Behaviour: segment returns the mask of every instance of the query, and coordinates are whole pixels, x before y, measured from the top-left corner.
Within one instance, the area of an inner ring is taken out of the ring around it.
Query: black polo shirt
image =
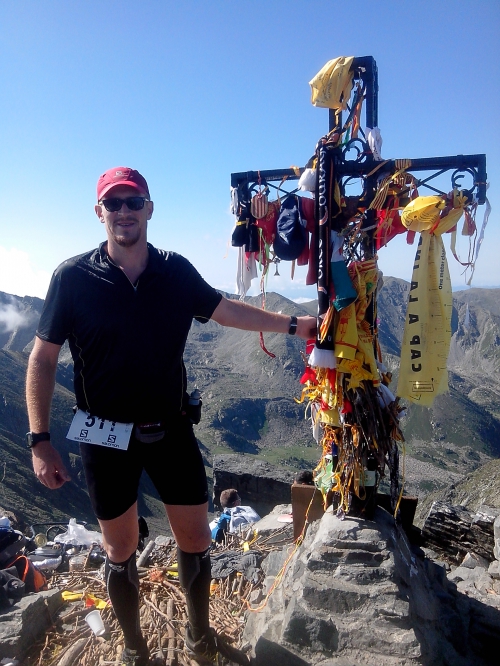
[[[159,250],[148,244],[149,258],[147,267],[134,286],[122,270],[112,263],[105,250],[105,242],[97,249],[70,259],[61,264],[53,274],[36,334],[43,340],[60,345],[68,340],[74,363],[74,386],[78,407],[98,417],[124,422],[151,422],[179,412],[186,389],[186,378],[182,355],[193,318],[206,323],[223,297],[206,282],[186,259],[176,253]]]

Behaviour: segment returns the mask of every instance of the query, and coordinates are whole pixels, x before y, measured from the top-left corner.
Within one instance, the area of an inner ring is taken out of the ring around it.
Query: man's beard
[[[134,233],[129,234],[126,230],[122,230],[118,225],[113,230],[113,237],[117,245],[124,247],[131,247],[135,245],[140,239],[141,233],[139,226],[133,227]],[[137,226],[137,220],[134,219],[133,221]]]
[[[140,235],[139,233],[134,237],[114,236],[114,237],[116,244],[122,247],[131,247],[136,244],[139,240]]]

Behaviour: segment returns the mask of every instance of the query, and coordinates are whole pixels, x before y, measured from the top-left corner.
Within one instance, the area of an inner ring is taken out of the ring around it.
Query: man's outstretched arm
[[[284,333],[288,333],[290,326],[290,316],[263,310],[237,300],[230,300],[223,297],[213,314],[211,318],[221,325],[250,331]],[[297,317],[297,326],[296,335],[301,338],[306,339],[314,338],[316,334],[316,318],[311,316]]]
[[[38,433],[49,431],[50,415],[51,406],[55,383],[55,377],[60,346],[40,339],[36,336],[34,347],[29,358],[26,382],[26,394],[30,431]],[[33,466],[36,476],[43,484],[52,489],[60,488],[70,477],[57,450],[47,441],[38,442],[32,449]]]

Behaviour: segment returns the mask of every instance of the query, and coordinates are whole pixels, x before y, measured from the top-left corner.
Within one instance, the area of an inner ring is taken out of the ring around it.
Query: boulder
[[[500,563],[498,560],[494,560],[489,566],[488,568],[488,572],[491,577],[496,580],[500,580]]]
[[[29,594],[25,596],[8,609],[3,610],[0,614],[0,659],[7,658],[20,658],[33,643],[39,640],[52,625],[54,616],[57,610],[63,603],[60,590],[55,589],[47,591]]]
[[[293,542],[293,523],[287,521],[287,517],[291,517],[292,505],[278,505],[268,514],[259,521],[253,525],[253,529],[258,533],[260,537],[264,538],[268,545],[272,544],[289,542]]]
[[[354,666],[365,665],[407,666],[421,664],[428,666],[484,666],[498,662],[490,656],[500,653],[500,614],[498,610],[458,591],[455,583],[447,579],[445,566],[428,559],[420,549],[411,546],[404,532],[387,512],[377,508],[374,522],[350,517],[340,520],[329,509],[320,521],[311,524],[302,545],[295,550],[287,566],[282,582],[269,598],[266,608],[260,613],[248,612],[244,637],[253,646],[256,666]],[[263,563],[268,591],[291,552],[290,547],[272,553]],[[482,580],[483,567],[463,568],[467,575],[475,574],[475,581]]]
[[[500,561],[500,516],[497,516],[494,522],[494,557]]]
[[[425,544],[442,553],[455,562],[461,561],[467,553],[473,553],[490,562],[494,560],[494,524],[500,513],[500,509],[482,505],[475,513],[462,506],[453,506],[443,501],[436,501],[432,505],[423,526],[421,536]]]

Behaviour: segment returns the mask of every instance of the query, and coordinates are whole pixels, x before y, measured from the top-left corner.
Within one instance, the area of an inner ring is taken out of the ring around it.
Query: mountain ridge
[[[304,342],[293,337],[267,333],[263,336],[266,348],[277,356],[273,359],[262,351],[255,333],[220,327],[214,321],[203,324],[194,321],[186,346],[185,359],[189,387],[198,386],[203,394],[203,418],[196,432],[209,473],[213,454],[233,452],[256,456],[292,470],[314,467],[320,454],[305,416],[305,406],[297,403],[302,387],[298,381],[304,369]],[[449,362],[450,393],[439,397],[431,409],[410,405],[403,426],[406,438],[406,488],[408,493],[421,495],[443,488],[493,458],[500,457],[500,382],[497,378],[500,361],[500,308],[497,290],[472,289],[453,293],[452,339]],[[33,476],[24,442],[27,420],[24,402],[24,372],[43,301],[37,298],[12,296],[0,292],[0,435],[5,466],[18,466],[23,496],[40,492],[44,502],[25,502],[30,519],[37,512],[45,518],[73,511],[78,519],[93,520],[79,462],[78,449],[61,445],[76,482],[57,497],[28,481]],[[379,336],[386,364],[394,373],[393,391],[396,385],[399,353],[404,325],[409,284],[397,278],[386,277],[378,299]],[[71,360],[66,346],[60,356],[51,429],[62,443],[71,418],[72,396]],[[296,303],[272,292],[266,295],[266,309],[298,315],[315,314],[316,302]],[[140,510],[153,519],[163,514],[163,509],[147,478],[144,483]],[[15,484],[3,481],[7,504],[16,505]],[[246,299],[251,304],[261,307],[261,296]],[[469,328],[464,326],[467,303],[469,311]]]

